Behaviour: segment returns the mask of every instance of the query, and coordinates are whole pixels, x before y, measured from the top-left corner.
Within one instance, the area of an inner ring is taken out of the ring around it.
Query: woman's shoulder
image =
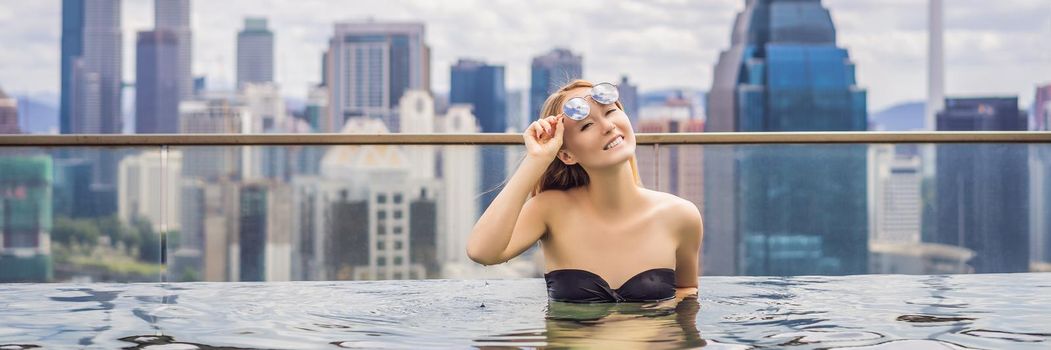
[[[688,210],[692,209],[696,211],[697,207],[693,202],[670,193],[648,189],[644,189],[645,193],[650,197],[653,202],[661,204],[660,207],[667,210]]]
[[[646,189],[646,193],[651,198],[654,203],[659,203],[658,210],[663,218],[673,218],[687,222],[696,220],[700,220],[700,212],[698,206],[689,200],[682,198],[673,194],[659,191]]]

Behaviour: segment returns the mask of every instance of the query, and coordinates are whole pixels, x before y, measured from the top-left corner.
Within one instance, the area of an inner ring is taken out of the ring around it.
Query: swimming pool
[[[704,345],[715,349],[777,348],[788,347],[801,349],[834,348],[882,349],[887,348],[1018,348],[1047,349],[1051,344],[1051,273],[928,276],[872,275],[838,277],[703,277],[700,299],[680,303],[597,305],[548,303],[542,279],[492,280],[442,280],[347,282],[80,284],[0,284],[0,349],[45,348],[98,348],[205,349],[215,347],[250,348],[416,348],[625,346],[655,348],[689,348]]]

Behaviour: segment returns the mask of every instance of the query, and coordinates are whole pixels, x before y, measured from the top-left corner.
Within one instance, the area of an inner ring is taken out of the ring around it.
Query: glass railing
[[[339,135],[156,135],[0,136],[0,282],[254,281],[538,277],[543,274],[543,256],[536,247],[507,263],[485,267],[470,261],[464,252],[468,235],[478,217],[523,157],[520,134],[440,135]],[[705,233],[701,267],[704,275],[809,275],[978,273],[1051,271],[1051,133],[706,133],[702,134],[639,134],[636,154],[644,187],[676,194],[703,209]]]

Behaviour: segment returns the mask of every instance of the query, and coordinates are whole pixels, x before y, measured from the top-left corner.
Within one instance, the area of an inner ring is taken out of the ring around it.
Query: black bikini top
[[[666,300],[675,297],[675,270],[668,268],[655,268],[638,273],[627,281],[619,288],[613,290],[603,278],[589,271],[577,269],[560,269],[549,272],[544,275],[546,281],[549,298],[556,301],[582,303],[625,302],[646,302]]]

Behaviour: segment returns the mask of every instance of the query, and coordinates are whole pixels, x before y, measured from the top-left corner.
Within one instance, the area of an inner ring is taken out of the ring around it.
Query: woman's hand
[[[549,116],[549,117],[532,122],[523,135],[527,151],[528,156],[548,160],[553,160],[563,144],[564,124],[564,116]]]

